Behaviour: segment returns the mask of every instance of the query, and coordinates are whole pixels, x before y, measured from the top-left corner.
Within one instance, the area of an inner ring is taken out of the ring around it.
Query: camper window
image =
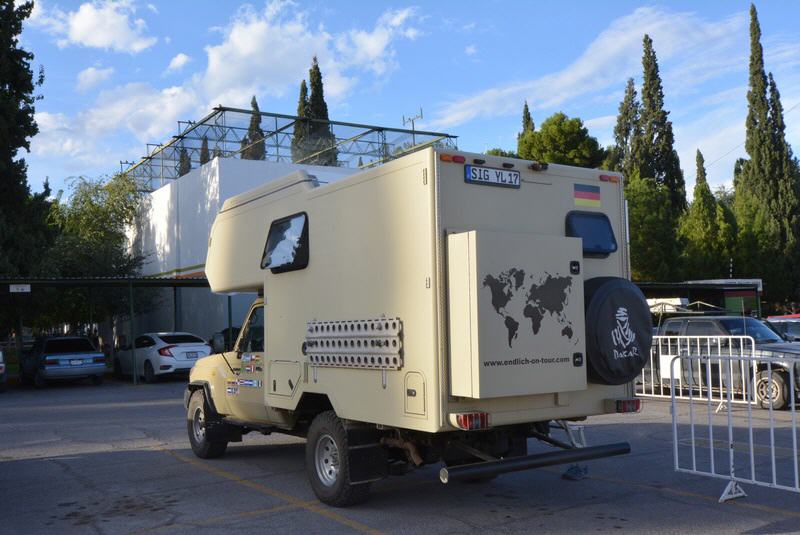
[[[566,232],[568,237],[580,237],[583,241],[583,252],[585,256],[594,256],[605,257],[617,250],[617,243],[608,217],[604,213],[593,212],[573,211],[567,214],[566,223]]]
[[[308,227],[307,216],[304,212],[273,221],[269,230],[261,263],[261,269],[270,268],[273,273],[278,273],[306,268],[308,264],[309,255],[308,240]]]

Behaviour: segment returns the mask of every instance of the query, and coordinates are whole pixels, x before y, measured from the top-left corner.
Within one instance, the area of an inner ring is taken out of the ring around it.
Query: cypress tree
[[[357,167],[360,168],[364,167],[363,166],[363,161],[361,156],[359,156],[357,163]]]
[[[619,105],[617,120],[614,130],[614,137],[615,143],[610,149],[604,167],[610,170],[621,171],[626,177],[631,175],[633,166],[631,144],[637,133],[640,106],[638,100],[633,78],[629,78],[627,82],[624,96]]]
[[[526,132],[533,131],[535,130],[535,125],[529,110],[527,100],[525,100],[523,109],[522,120],[522,135]]]
[[[42,244],[28,241],[27,235],[39,222],[31,220],[29,206],[31,200],[27,177],[27,164],[19,154],[20,150],[29,151],[31,138],[39,132],[34,116],[34,104],[37,99],[33,92],[43,83],[43,74],[41,70],[35,79],[30,65],[35,56],[18,45],[24,21],[30,16],[33,6],[32,1],[17,5],[11,0],[1,0],[0,5],[0,126],[0,199],[0,274],[8,275],[27,274],[33,269],[31,248]]]
[[[308,112],[309,102],[306,81],[302,80],[300,85],[299,96],[296,116],[302,119],[295,121],[291,148],[293,161],[297,162],[304,159],[308,154],[308,122],[304,120],[308,117]]]
[[[261,160],[265,160],[265,136],[261,126],[261,116],[258,104],[255,95],[251,98],[251,115],[247,133],[242,142],[243,149],[241,155],[241,159]]]
[[[209,151],[208,142],[207,136],[203,136],[201,146],[199,159],[200,161],[200,165],[207,163],[210,159]]]
[[[653,178],[660,184],[664,184],[669,192],[671,208],[676,219],[686,205],[685,184],[677,153],[674,148],[674,136],[671,123],[668,119],[669,112],[664,109],[664,97],[657,59],[650,36],[645,35],[643,41],[643,83],[641,97],[641,107],[636,134],[633,139],[633,155],[639,176]]]
[[[726,261],[722,259],[722,247],[716,201],[707,182],[703,156],[698,148],[696,155],[696,182],[691,205],[682,215],[679,226],[679,236],[683,242],[682,263],[684,270],[683,276],[688,279],[716,278],[725,276]]]
[[[179,177],[187,174],[191,169],[191,162],[187,150],[183,147],[179,151],[178,174]]]
[[[633,279],[639,281],[670,281],[675,277],[675,261],[678,255],[678,248],[674,226],[674,220],[669,200],[669,192],[663,184],[659,184],[652,178],[641,178],[635,173],[627,179],[625,190],[628,205],[631,259],[631,268]]]
[[[337,165],[337,158],[338,152],[335,148],[335,138],[329,123],[328,107],[325,101],[322,75],[316,55],[314,56],[309,73],[309,81],[310,93],[307,110],[308,118],[314,120],[309,125],[309,140],[312,153],[321,153],[306,162],[321,165]]]
[[[734,185],[736,190],[734,208],[738,225],[738,238],[737,273],[742,276],[759,277],[764,280],[765,298],[773,303],[795,297],[796,292],[797,220],[798,203],[796,166],[789,147],[785,140],[783,114],[780,96],[773,78],[768,79],[764,69],[763,49],[760,43],[761,32],[755,5],[750,6],[750,51],[745,148],[750,158],[736,162]]]

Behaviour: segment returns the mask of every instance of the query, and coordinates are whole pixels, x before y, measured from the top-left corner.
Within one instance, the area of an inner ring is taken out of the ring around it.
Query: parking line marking
[[[718,503],[718,498],[690,491],[687,491],[667,486],[660,486],[649,484],[602,476],[591,475],[589,478],[610,483],[627,485],[645,490],[668,493],[686,497],[698,498],[709,502]],[[781,515],[794,518],[800,518],[800,512],[793,511],[759,504],[754,504],[736,501],[728,501],[727,504],[743,508]]]
[[[173,529],[190,528],[204,526],[210,526],[231,521],[240,518],[259,516],[282,511],[297,509],[298,507],[293,504],[285,504],[272,507],[214,517],[185,523],[174,523],[156,526],[132,532],[128,535],[151,533]],[[313,502],[306,502],[310,504]]]
[[[315,502],[306,502],[288,494],[257,482],[245,479],[235,474],[188,457],[171,450],[160,448],[161,451],[181,461],[223,478],[233,481],[241,485],[273,497],[283,500],[296,507],[318,514],[363,533],[374,535],[383,535],[380,531],[330,510]]]

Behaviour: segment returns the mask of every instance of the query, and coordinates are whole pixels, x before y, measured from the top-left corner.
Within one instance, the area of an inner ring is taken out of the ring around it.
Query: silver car
[[[33,382],[35,386],[40,388],[46,386],[47,382],[53,380],[90,378],[94,384],[101,384],[106,370],[106,360],[105,355],[97,350],[89,338],[85,337],[75,336],[71,337],[60,337],[44,338],[37,340],[29,353],[24,354],[20,362],[20,371],[23,379]]]

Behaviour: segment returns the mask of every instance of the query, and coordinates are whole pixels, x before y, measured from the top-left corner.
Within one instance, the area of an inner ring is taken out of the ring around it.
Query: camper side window
[[[583,252],[585,256],[606,257],[610,254],[617,251],[617,244],[611,224],[607,216],[603,213],[595,212],[572,211],[568,213],[566,220],[566,235],[570,237],[580,237],[583,241]]]
[[[300,213],[273,221],[269,230],[261,262],[261,269],[271,269],[272,273],[278,273],[302,269],[308,265],[309,258],[308,219],[306,213]]]

